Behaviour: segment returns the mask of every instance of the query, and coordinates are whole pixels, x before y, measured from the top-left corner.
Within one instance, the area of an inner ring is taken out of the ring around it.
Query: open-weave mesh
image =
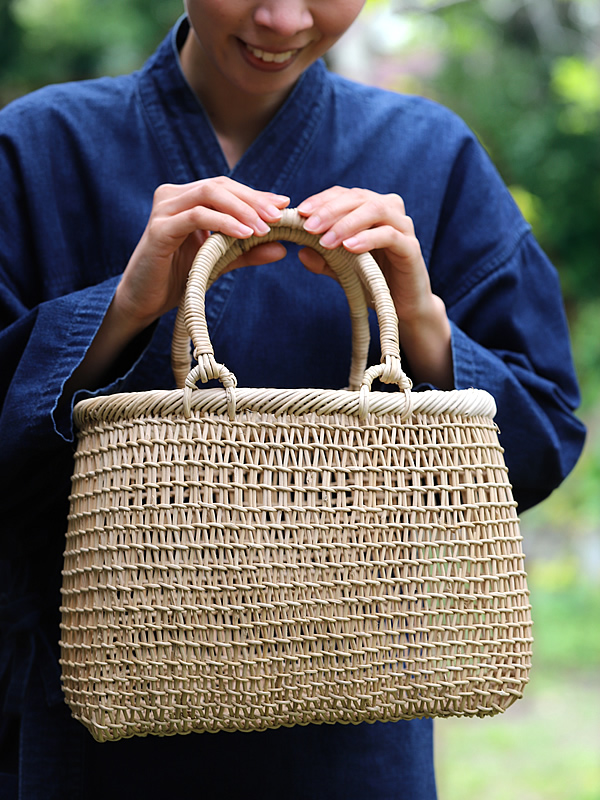
[[[179,408],[167,415],[94,413],[96,399],[78,405],[80,430],[64,566],[62,636],[62,665],[65,696],[72,711],[100,741],[136,735],[259,729],[295,724],[389,720],[424,716],[487,715],[502,711],[521,695],[528,676],[531,653],[531,622],[518,519],[493,419],[482,414],[370,414],[365,422],[350,414],[278,414],[244,411],[234,417],[202,411],[197,402],[188,420]]]
[[[174,332],[172,362],[179,390],[134,393],[83,400],[74,409],[79,432],[64,564],[61,657],[65,697],[73,713],[100,741],[137,735],[259,729],[298,724],[391,720],[424,716],[483,715],[501,712],[522,694],[531,658],[531,620],[518,521],[495,424],[493,397],[479,390],[410,392],[411,382],[401,369],[397,317],[386,283],[372,256],[324,250],[291,209],[266,237],[238,242],[216,233],[202,246],[194,262]],[[205,290],[238,255],[263,240],[281,238],[313,247],[328,261],[346,292],[353,329],[349,390],[238,389],[235,376],[215,359],[204,313]],[[366,369],[370,335],[365,295],[371,297],[378,315],[382,363]],[[374,378],[400,386],[401,392],[370,392]],[[198,390],[195,383],[219,377],[225,389]],[[190,335],[197,365],[190,367]]]

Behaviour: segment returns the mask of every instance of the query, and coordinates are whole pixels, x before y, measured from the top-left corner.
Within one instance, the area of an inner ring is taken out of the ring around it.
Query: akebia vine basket
[[[215,360],[204,317],[204,292],[233,259],[256,242],[213,235],[200,250],[192,268],[173,340],[173,365],[181,389],[99,397],[77,403],[74,416],[79,429],[63,575],[61,662],[66,700],[74,716],[101,742],[137,735],[261,729],[312,723],[352,723],[432,716],[483,716],[501,712],[519,698],[528,679],[531,653],[531,620],[518,520],[494,420],[495,406],[491,395],[479,390],[413,392],[400,364],[397,319],[385,281],[372,257],[321,250],[347,293],[353,325],[353,355],[348,390],[237,389],[235,377]],[[382,363],[366,369],[369,332],[365,294],[373,300],[380,323]],[[268,237],[319,246],[292,210]],[[399,391],[370,392],[374,377],[399,386]],[[196,382],[219,377],[225,389],[198,389]],[[190,371],[190,336],[197,364]]]

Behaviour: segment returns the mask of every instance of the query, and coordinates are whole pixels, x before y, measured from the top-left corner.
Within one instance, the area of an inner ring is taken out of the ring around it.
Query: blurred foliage
[[[583,678],[579,675],[565,675],[561,680],[537,682],[535,673],[524,697],[503,715],[488,720],[472,719],[446,719],[436,721],[434,728],[436,740],[436,772],[439,800],[597,800],[600,796],[600,769],[597,707],[600,702],[600,692],[592,677]]]
[[[0,0],[0,105],[21,94],[49,83],[123,73],[138,68],[159,42],[183,10],[183,0],[163,0],[151,4],[143,0]]]
[[[414,4],[398,3],[399,12],[403,11],[416,28],[411,47],[422,50],[421,30],[428,35],[428,46],[442,54],[442,63],[416,86],[412,75],[409,88],[434,97],[455,110],[476,131],[533,227],[537,237],[559,269],[569,310],[583,300],[600,297],[600,274],[597,267],[600,246],[600,9],[596,2],[557,0],[476,0],[440,4],[428,13],[424,29]],[[396,84],[402,89],[402,76]],[[431,25],[432,14],[437,24]]]
[[[561,561],[534,562],[530,571],[531,600],[534,611],[534,661],[536,668],[546,675],[572,670],[588,670],[594,675],[600,666],[600,584],[583,578],[576,559],[568,559],[565,563]]]

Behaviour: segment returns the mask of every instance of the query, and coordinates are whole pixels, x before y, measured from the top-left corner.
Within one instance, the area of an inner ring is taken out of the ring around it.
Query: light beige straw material
[[[397,319],[386,285],[373,259],[323,251],[347,292],[353,324],[353,358],[349,391],[237,389],[235,377],[215,360],[204,317],[204,295],[208,286],[239,253],[256,243],[215,235],[202,247],[193,266],[174,338],[174,370],[183,389],[108,396],[82,401],[74,411],[79,432],[64,564],[61,657],[65,696],[73,714],[102,742],[137,735],[262,729],[295,724],[374,721],[431,716],[483,716],[501,712],[519,698],[528,679],[532,644],[530,610],[518,520],[495,424],[493,398],[482,390],[413,392],[400,366]],[[365,371],[368,342],[365,291],[374,301],[381,327],[382,364]],[[318,246],[291,210],[271,236]],[[370,392],[373,377],[400,385],[401,392]],[[226,389],[199,390],[195,383],[219,376]],[[190,334],[198,364],[190,371]]]

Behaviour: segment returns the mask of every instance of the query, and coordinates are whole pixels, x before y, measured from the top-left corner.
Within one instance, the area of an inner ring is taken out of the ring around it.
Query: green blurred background
[[[590,0],[369,0],[362,16],[330,55],[330,67],[355,78],[394,90],[428,96],[457,111],[477,133],[560,273],[583,397],[581,412],[590,432],[583,457],[564,485],[539,507],[522,516],[535,624],[534,670],[525,698],[500,717],[486,720],[444,720],[436,723],[436,758],[440,800],[600,800],[600,1]],[[182,11],[182,0],[0,0],[0,106],[46,83],[122,73],[140,66]]]

